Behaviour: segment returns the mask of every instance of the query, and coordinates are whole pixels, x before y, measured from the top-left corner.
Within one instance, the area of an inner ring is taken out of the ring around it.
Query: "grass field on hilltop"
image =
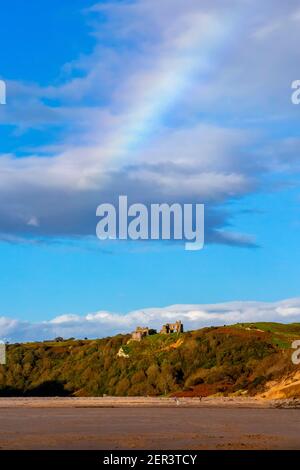
[[[283,324],[274,322],[257,322],[253,323],[242,323],[234,325],[235,327],[240,328],[246,329],[247,328],[261,330],[269,334],[270,334],[272,343],[281,348],[286,349],[290,348],[293,340],[299,338],[300,334],[300,323]]]

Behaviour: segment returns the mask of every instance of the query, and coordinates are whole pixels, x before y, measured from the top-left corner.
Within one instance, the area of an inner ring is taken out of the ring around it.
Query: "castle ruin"
[[[132,331],[132,337],[131,339],[136,341],[140,341],[146,336],[147,336],[158,333],[156,331],[147,327],[139,327],[139,325],[133,333]]]
[[[137,341],[141,341],[144,337],[158,333],[157,332],[157,331],[148,327],[140,327],[138,326],[134,332],[132,332],[131,336],[131,340]],[[168,323],[162,326],[162,328],[160,332],[160,334],[182,333],[183,333],[183,325],[181,321],[177,321],[174,323]]]
[[[181,321],[180,320],[173,323],[168,323],[164,325],[163,326],[160,332],[160,334],[164,334],[179,333],[183,333],[183,325]]]

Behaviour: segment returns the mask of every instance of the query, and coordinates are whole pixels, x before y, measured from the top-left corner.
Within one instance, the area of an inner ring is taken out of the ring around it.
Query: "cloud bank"
[[[82,236],[95,234],[95,209],[101,202],[112,202],[120,194],[127,194],[131,202],[204,202],[207,208],[206,241],[250,246],[255,244],[247,234],[226,232],[234,217],[233,209],[225,210],[226,204],[262,190],[266,178],[275,175],[286,180],[287,176],[300,169],[299,160],[300,141],[292,133],[298,123],[298,111],[290,103],[290,82],[298,76],[298,46],[300,39],[300,17],[298,1],[232,1],[164,0],[137,0],[132,2],[97,3],[83,14],[92,21],[91,29],[95,42],[93,51],[63,66],[57,75],[63,77],[56,85],[41,86],[36,83],[9,82],[8,104],[0,115],[0,122],[11,127],[19,137],[34,129],[44,133],[55,128],[60,129],[60,137],[41,148],[34,148],[0,155],[0,230],[3,239],[20,240],[24,235],[33,237]],[[290,135],[270,136],[269,125],[290,129]]]
[[[67,338],[71,337],[80,338],[99,338],[114,335],[120,333],[129,333],[137,326],[150,326],[159,330],[165,322],[174,322],[179,319],[183,321],[185,330],[197,329],[206,326],[213,326],[238,323],[239,322],[269,321],[286,323],[295,322],[300,322],[300,297],[274,302],[237,301],[214,304],[195,304],[173,305],[162,308],[149,308],[129,312],[125,314],[113,313],[106,311],[100,311],[87,314],[83,316],[71,314],[62,315],[51,320],[38,323],[27,322],[0,316],[0,339],[15,342],[37,341],[54,338],[60,336]]]

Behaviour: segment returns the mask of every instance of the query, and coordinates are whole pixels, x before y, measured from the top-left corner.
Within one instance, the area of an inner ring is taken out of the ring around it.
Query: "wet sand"
[[[0,398],[0,449],[156,449],[160,450],[171,449],[300,449],[300,409],[277,409],[274,402],[249,399],[229,401],[225,399],[181,400],[178,406],[174,399],[153,399],[141,398],[133,399],[89,398],[85,399],[61,398],[50,398],[21,399]]]

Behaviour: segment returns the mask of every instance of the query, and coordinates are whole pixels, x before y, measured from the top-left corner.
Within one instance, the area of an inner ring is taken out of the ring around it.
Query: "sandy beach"
[[[206,398],[201,400],[193,398],[180,399],[178,404],[174,398],[121,398],[106,397],[102,398],[0,398],[0,449],[124,449],[281,449],[300,449],[300,412],[295,401],[276,401],[251,398]]]
[[[256,397],[183,397],[178,398],[174,397],[145,397],[141,396],[133,397],[116,397],[108,396],[106,397],[0,397],[0,410],[7,408],[102,408],[127,407],[131,408],[140,407],[172,407],[205,408],[209,407],[226,408],[300,408],[300,400],[294,399],[289,399],[275,400]]]

